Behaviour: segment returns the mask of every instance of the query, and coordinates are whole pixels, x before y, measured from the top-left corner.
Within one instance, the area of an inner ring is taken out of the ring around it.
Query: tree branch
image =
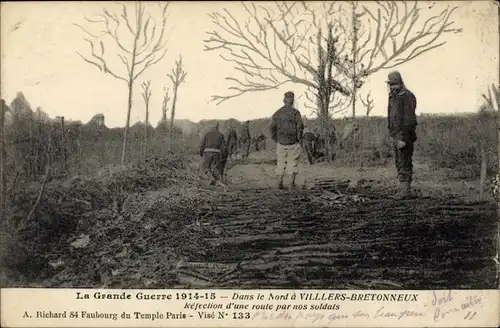
[[[313,89],[320,87],[313,77],[318,75],[318,63],[314,61],[318,58],[314,53],[316,46],[315,36],[321,27],[335,11],[335,2],[322,4],[322,8],[316,9],[310,4],[306,2],[295,3],[275,2],[271,5],[266,7],[253,4],[242,3],[246,16],[246,20],[237,19],[226,9],[222,11],[209,14],[216,29],[207,33],[208,37],[205,41],[205,51],[219,51],[223,60],[234,64],[234,70],[243,74],[241,78],[225,77],[234,84],[228,89],[236,92],[228,96],[213,96],[211,101],[218,100],[218,104],[248,92],[273,90],[288,82],[302,84]],[[341,84],[330,82],[331,87],[336,88]],[[327,42],[326,37],[318,42]],[[336,74],[332,71],[332,77]]]
[[[172,69],[172,73],[166,75],[169,77],[173,84],[174,88],[174,93],[176,92],[175,91],[181,84],[185,82],[185,79],[187,75],[187,72],[185,72],[182,61],[182,55],[180,55],[179,60],[176,60],[174,69]]]
[[[134,14],[130,14],[125,3],[120,3],[120,9],[115,12],[103,8],[102,14],[98,15],[96,19],[84,18],[90,25],[101,29],[100,34],[94,33],[78,24],[74,24],[83,31],[90,39],[86,39],[90,46],[91,53],[90,57],[83,56],[80,52],[76,52],[84,61],[94,66],[118,79],[126,81],[135,80],[150,67],[158,63],[164,58],[167,51],[166,45],[167,41],[165,32],[166,30],[168,2],[159,5],[162,18],[160,27],[151,15],[146,13],[146,6],[142,3],[134,2]],[[109,45],[108,40],[118,48],[116,54],[125,68],[127,73],[127,78],[117,73],[107,65],[109,59],[105,59],[105,45]],[[127,44],[123,41],[127,39],[126,34],[134,41],[133,45]],[[155,32],[159,29],[160,31],[159,35]]]
[[[382,16],[379,8],[376,14],[365,6],[363,6],[364,12],[375,22],[375,26],[376,35],[374,40],[365,40],[364,46],[372,49],[369,63],[365,67],[365,74],[370,75],[382,69],[387,69],[395,67],[407,62],[431,50],[435,49],[444,45],[446,41],[436,43],[445,33],[460,33],[463,29],[455,28],[450,28],[455,24],[450,19],[457,7],[447,8],[443,10],[438,14],[427,19],[423,22],[419,23],[420,14],[423,9],[419,7],[416,1],[410,9],[406,1],[404,4],[404,13],[400,13],[398,2],[392,1],[386,2],[379,2],[386,14]],[[375,60],[381,56],[383,59],[375,64]],[[421,28],[418,30],[414,30],[416,26]],[[367,55],[364,51],[363,58]]]
[[[151,86],[151,82],[149,79],[147,82],[143,82],[141,85],[142,91],[142,96],[144,100],[147,105],[149,104],[152,93]]]

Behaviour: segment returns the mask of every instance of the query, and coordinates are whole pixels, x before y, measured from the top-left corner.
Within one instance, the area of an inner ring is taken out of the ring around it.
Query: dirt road
[[[460,201],[421,198],[396,202],[387,198],[387,193],[361,186],[356,193],[346,192],[346,184],[319,180],[311,191],[282,192],[269,190],[249,190],[221,198],[220,202],[199,214],[204,218],[200,223],[208,247],[204,256],[189,256],[187,262],[194,262],[190,269],[207,278],[206,284],[216,287],[274,288],[385,288],[389,289],[456,288],[493,288],[496,273],[493,258],[495,251],[496,208],[494,204],[477,203],[464,203]]]
[[[47,222],[41,220],[26,232],[24,242],[30,254],[16,269],[17,273],[6,285],[13,286],[94,287],[94,288],[358,288],[359,289],[495,288],[496,268],[493,258],[495,255],[495,235],[498,228],[496,205],[492,202],[472,202],[453,197],[439,197],[431,193],[422,197],[398,202],[388,197],[391,191],[385,180],[390,179],[391,170],[383,167],[364,176],[378,177],[372,181],[361,179],[356,190],[347,190],[343,177],[355,175],[349,171],[342,171],[340,168],[303,167],[300,185],[305,187],[295,191],[278,191],[273,188],[272,164],[243,164],[228,171],[231,182],[228,192],[212,190],[195,203],[188,196],[192,190],[168,183],[140,192],[129,180],[135,179],[133,174],[123,181],[128,193],[124,194],[123,203],[117,204],[105,198],[114,197],[113,183],[101,191],[99,181],[81,183],[79,198],[102,199],[95,204],[107,204],[87,211],[85,206],[77,214],[76,207],[61,214],[56,219],[51,211],[61,207],[56,201],[54,209],[45,203]],[[155,176],[134,183],[143,186],[158,181]],[[17,248],[14,259],[23,257]],[[425,186],[428,181],[421,178],[420,185]],[[438,178],[431,176],[435,184]]]

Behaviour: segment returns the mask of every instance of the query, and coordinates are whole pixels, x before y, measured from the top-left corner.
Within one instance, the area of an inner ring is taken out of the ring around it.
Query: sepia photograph
[[[125,289],[333,289],[362,290],[499,289],[499,200],[500,8],[497,1],[275,1],[71,2],[1,2],[0,239],[0,287],[5,288],[25,287]]]

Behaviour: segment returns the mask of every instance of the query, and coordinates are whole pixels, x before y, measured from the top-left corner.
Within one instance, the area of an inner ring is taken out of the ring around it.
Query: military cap
[[[403,84],[403,80],[401,74],[397,71],[393,71],[388,74],[388,79],[386,82],[391,85],[401,85]]]

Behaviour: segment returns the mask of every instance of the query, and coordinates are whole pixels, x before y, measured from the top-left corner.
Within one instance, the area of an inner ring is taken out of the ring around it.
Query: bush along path
[[[45,195],[39,209],[24,229],[13,235],[5,245],[3,263],[7,263],[11,286],[145,288],[301,288],[381,288],[385,289],[494,288],[496,271],[493,259],[495,253],[496,205],[487,203],[467,203],[453,199],[421,198],[399,201],[388,199],[389,192],[370,182],[360,183],[357,190],[347,190],[348,182],[317,181],[311,189],[294,191],[258,190],[233,190],[226,192],[205,189],[203,182],[184,165],[184,159],[157,160],[144,165],[115,171],[106,170],[96,177],[73,179],[62,184],[47,185]],[[37,191],[24,191],[12,213],[26,213],[35,201]]]
[[[32,209],[39,195],[40,185],[18,189],[8,212],[10,218],[2,223],[0,243],[1,266],[4,270],[2,284],[10,286],[57,286],[76,287],[145,286],[148,275],[143,275],[141,270],[150,270],[160,263],[164,263],[165,267],[175,260],[174,256],[168,253],[168,248],[155,250],[163,241],[172,242],[168,232],[154,243],[150,237],[155,237],[155,231],[149,231],[148,220],[154,222],[159,220],[151,210],[160,207],[169,217],[165,224],[180,226],[187,224],[184,220],[193,220],[193,207],[201,206],[212,198],[213,191],[205,191],[201,180],[186,166],[188,159],[181,157],[171,156],[167,159],[154,158],[143,164],[125,168],[114,168],[104,169],[95,176],[78,176],[63,182],[54,181],[47,183],[36,211],[26,220],[27,215]],[[155,257],[150,264],[144,252],[155,253]],[[122,280],[124,271],[128,278]]]

